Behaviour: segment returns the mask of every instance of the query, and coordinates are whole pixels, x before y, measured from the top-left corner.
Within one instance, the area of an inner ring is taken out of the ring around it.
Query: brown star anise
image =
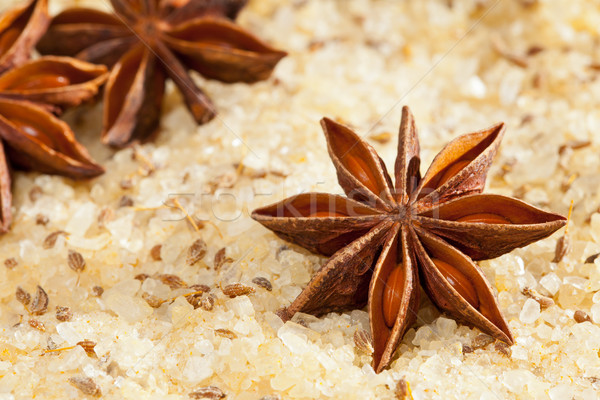
[[[33,61],[26,61],[33,47],[48,25],[47,0],[31,0],[24,6],[10,10],[0,16],[0,210],[0,232],[7,232],[12,219],[11,208],[12,203],[10,170],[9,165],[25,169],[62,175],[73,178],[89,178],[103,173],[103,168],[94,162],[84,147],[77,142],[73,133],[67,124],[51,113],[60,112],[64,107],[76,105],[94,96],[108,76],[106,67],[93,65],[79,60],[63,57],[43,57]]]
[[[115,14],[108,14],[97,10],[81,8],[67,9],[54,18],[48,31],[37,46],[43,54],[70,55],[88,61],[106,64],[112,68],[104,96],[105,106],[102,138],[105,143],[117,147],[122,147],[134,141],[151,138],[158,127],[166,76],[170,77],[180,90],[190,112],[200,125],[214,118],[215,111],[210,99],[195,83],[188,70],[193,69],[207,78],[228,82],[255,82],[268,78],[276,64],[286,53],[270,47],[232,22],[246,0],[185,0],[181,1],[149,0],[111,0]]]
[[[493,258],[548,236],[565,224],[565,218],[541,210],[515,199],[493,194],[481,194],[491,162],[499,146],[504,130],[503,124],[462,136],[449,143],[435,158],[423,178],[420,174],[419,145],[415,123],[409,110],[406,106],[403,110],[395,169],[395,185],[391,180],[384,164],[372,147],[347,128],[327,118],[321,122],[340,184],[348,197],[319,193],[302,194],[254,211],[252,217],[283,238],[315,252],[331,256],[298,297],[280,314],[285,321],[298,312],[320,315],[331,311],[363,307],[367,301],[374,344],[373,367],[378,373],[389,363],[394,351],[407,329],[415,322],[419,301],[419,278],[426,293],[441,310],[509,344],[514,342],[508,327],[500,311],[492,289],[480,269],[473,261]]]

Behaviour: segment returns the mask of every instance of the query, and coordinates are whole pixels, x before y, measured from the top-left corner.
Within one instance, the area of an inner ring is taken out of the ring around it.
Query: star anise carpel
[[[250,83],[267,79],[278,62],[286,53],[272,48],[235,24],[233,20],[247,1],[241,0],[178,1],[152,0],[110,0],[115,13],[109,14],[98,10],[82,8],[67,9],[54,18],[47,33],[38,44],[38,50],[44,54],[70,55],[86,61],[105,64],[111,69],[104,96],[103,142],[115,147],[123,147],[134,141],[143,141],[153,137],[159,125],[161,105],[167,77],[173,80],[181,93],[190,112],[199,125],[205,123],[215,117],[215,108],[208,96],[196,84],[190,74],[190,70],[196,71],[206,78],[219,80],[226,83],[239,82]]]
[[[84,147],[78,143],[69,126],[55,115],[67,107],[76,105],[93,97],[108,77],[107,68],[67,57],[42,57],[31,61],[27,61],[35,43],[43,33],[49,21],[46,0],[31,0],[26,5],[8,11],[0,16],[0,188],[1,214],[0,231],[5,232],[11,224],[11,182],[9,165],[18,168],[61,175],[77,179],[94,177],[104,172],[103,168],[94,161]]]
[[[457,319],[509,344],[513,344],[513,338],[496,300],[494,292],[475,260],[493,258],[548,236],[565,224],[565,217],[540,210],[519,200],[499,195],[482,193],[492,160],[497,151],[505,129],[502,123],[483,130],[458,137],[443,148],[422,178],[420,173],[419,142],[415,122],[408,108],[403,107],[397,156],[394,168],[395,178],[393,183],[383,162],[372,147],[348,128],[325,117],[321,122],[338,179],[347,197],[323,193],[304,193],[254,211],[252,217],[284,239],[317,253],[331,256],[301,293],[280,315],[285,321],[298,312],[320,315],[324,313],[368,306],[374,345],[373,366],[378,373],[388,365],[400,340],[415,321],[419,304],[419,283],[437,307]]]

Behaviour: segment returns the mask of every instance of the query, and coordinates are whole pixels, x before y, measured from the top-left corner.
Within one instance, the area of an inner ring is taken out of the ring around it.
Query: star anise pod
[[[407,329],[415,322],[419,301],[419,278],[426,293],[439,308],[459,320],[476,327],[497,339],[512,345],[513,338],[501,313],[492,288],[479,267],[472,261],[493,258],[548,236],[565,224],[565,217],[543,211],[516,199],[490,194],[482,194],[487,174],[504,132],[504,124],[461,136],[448,144],[436,157],[422,178],[420,174],[419,145],[415,123],[409,110],[406,106],[403,110],[395,169],[395,185],[374,149],[349,129],[327,118],[321,121],[328,144],[329,153],[337,171],[338,180],[348,197],[321,193],[305,193],[254,211],[252,217],[284,239],[311,250],[331,257],[315,275],[303,292],[280,314],[285,321],[298,312],[320,315],[331,311],[363,307],[367,302],[374,345],[373,366],[378,373],[389,363],[394,351]]]
[[[103,173],[103,168],[94,162],[84,147],[77,142],[73,133],[67,124],[51,113],[60,112],[64,107],[76,105],[94,96],[108,76],[106,67],[94,65],[75,59],[63,57],[43,57],[33,61],[26,61],[33,47],[48,25],[47,0],[31,0],[23,6],[9,10],[0,16],[0,197],[1,206],[0,232],[6,232],[11,222],[11,181],[9,164],[14,167],[48,173],[58,174],[73,178],[89,178]]]
[[[112,68],[104,96],[105,101],[102,140],[111,146],[122,147],[132,142],[151,138],[157,130],[166,77],[171,78],[179,89],[191,114],[200,125],[214,118],[215,110],[210,98],[196,85],[188,70],[195,70],[205,77],[226,82],[255,82],[268,78],[276,64],[286,53],[272,48],[238,26],[232,21],[247,1],[241,0],[186,0],[182,1],[148,0],[111,0],[115,14],[84,8],[69,8],[54,18],[47,33],[38,44],[38,50],[45,54],[69,55],[91,62],[103,63]]]

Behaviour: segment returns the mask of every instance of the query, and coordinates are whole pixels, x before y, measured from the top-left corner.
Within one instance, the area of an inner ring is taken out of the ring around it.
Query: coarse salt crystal
[[[560,278],[553,272],[551,272],[542,277],[539,282],[542,287],[548,291],[550,295],[555,295],[558,291],[562,282]]]
[[[206,357],[192,356],[188,360],[184,368],[183,373],[183,378],[190,383],[196,383],[200,382],[214,374],[213,373],[212,364],[210,358]]]
[[[153,309],[141,298],[128,296],[119,292],[111,291],[109,293],[103,296],[105,302],[108,308],[117,314],[126,321],[130,323],[134,323],[140,321],[149,316],[153,313]]]
[[[548,391],[549,398],[552,400],[569,400],[573,399],[574,393],[573,389],[570,387],[566,385],[563,384],[561,385],[556,386]]]
[[[532,299],[527,299],[520,313],[519,318],[522,322],[527,324],[536,322],[535,321],[539,318],[541,313],[541,309],[540,304],[536,301]]]
[[[277,333],[278,336],[284,344],[292,353],[299,354],[303,354],[309,350],[308,339],[306,335],[293,323],[288,322],[279,329]]]

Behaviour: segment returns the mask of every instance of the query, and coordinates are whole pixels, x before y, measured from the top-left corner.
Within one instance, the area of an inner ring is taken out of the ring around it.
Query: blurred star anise
[[[0,15],[0,208],[0,232],[7,232],[12,219],[11,207],[12,203],[10,170],[9,165],[24,169],[67,176],[73,178],[89,178],[103,173],[103,168],[94,162],[84,147],[77,142],[69,126],[51,113],[59,113],[64,107],[76,105],[94,96],[108,76],[106,67],[94,65],[75,59],[63,57],[43,57],[33,61],[27,61],[33,47],[48,25],[47,0],[31,0],[21,7],[14,8]]]
[[[123,147],[134,141],[151,138],[158,127],[166,77],[171,78],[179,89],[191,114],[200,125],[214,118],[215,110],[209,98],[195,83],[189,74],[191,68],[205,77],[226,82],[255,82],[268,78],[276,64],[286,53],[270,47],[232,22],[247,1],[243,0],[110,0],[115,14],[108,14],[97,10],[81,8],[67,9],[54,18],[47,33],[38,44],[38,50],[44,54],[70,55],[86,61],[105,64],[112,68],[104,96],[103,142],[116,147]]]
[[[388,365],[399,342],[408,328],[415,322],[419,303],[419,278],[426,293],[439,308],[456,318],[508,344],[514,343],[509,328],[499,309],[493,290],[480,269],[473,261],[493,258],[548,236],[565,224],[564,217],[537,209],[521,201],[503,196],[481,194],[491,162],[499,146],[504,130],[503,124],[462,136],[449,143],[436,157],[422,178],[420,174],[419,145],[415,123],[409,109],[404,107],[402,117],[393,185],[385,166],[372,147],[347,128],[326,118],[322,122],[330,154],[346,197],[321,193],[302,194],[254,211],[252,217],[283,238],[318,253],[331,256],[298,297],[280,314],[285,321],[298,312],[320,315],[331,311],[363,307],[367,301],[374,344],[373,367],[378,372]]]

